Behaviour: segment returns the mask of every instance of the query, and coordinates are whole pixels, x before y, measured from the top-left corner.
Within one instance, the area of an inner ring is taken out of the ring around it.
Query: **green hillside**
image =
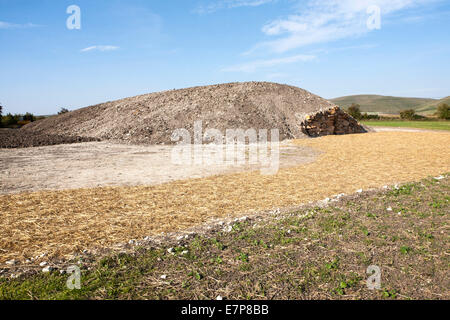
[[[450,105],[450,96],[439,100],[437,100],[431,103],[428,103],[422,106],[416,110],[416,112],[426,114],[432,114],[436,112],[437,108],[440,104],[447,103],[445,104]]]
[[[416,98],[396,97],[376,95],[356,95],[352,96],[347,96],[329,100],[344,109],[349,107],[353,103],[360,104],[362,112],[373,112],[391,114],[398,114],[401,110],[411,109],[418,110],[423,108],[424,110],[419,112],[430,113],[434,113],[440,100],[425,98]]]

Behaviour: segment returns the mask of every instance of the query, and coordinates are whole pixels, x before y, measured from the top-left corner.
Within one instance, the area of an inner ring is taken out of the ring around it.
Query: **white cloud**
[[[95,45],[97,46],[93,46],[82,49],[81,52],[98,51],[103,51],[101,52],[108,51],[112,51],[117,50],[120,48],[116,46],[106,45],[107,46],[101,45]]]
[[[375,44],[361,44],[363,45],[346,46],[340,47],[322,48],[314,50],[311,51],[312,54],[319,54],[321,53],[328,54],[336,52],[340,52],[350,50],[367,50],[375,48],[379,45]]]
[[[30,28],[39,27],[39,25],[31,23],[22,24],[18,24],[1,21],[0,22],[0,29],[17,29]]]
[[[245,72],[249,73],[254,72],[262,68],[268,68],[281,65],[290,64],[298,62],[305,62],[314,60],[316,57],[313,55],[297,55],[293,56],[280,58],[264,60],[258,60],[250,62],[229,67],[222,69],[223,72]]]
[[[200,14],[205,14],[212,13],[219,10],[224,9],[229,9],[241,7],[257,7],[269,3],[278,1],[276,0],[220,0],[204,6],[200,6],[195,9],[194,12]]]
[[[440,0],[309,0],[298,8],[300,13],[270,22],[264,26],[261,31],[270,37],[278,37],[277,39],[264,42],[258,44],[245,54],[249,54],[260,48],[268,49],[273,52],[280,53],[293,49],[313,44],[329,42],[350,37],[354,37],[362,35],[371,31],[367,27],[367,21],[370,15],[367,13],[367,9],[372,6],[377,6],[381,9],[382,19],[395,12],[416,6],[438,1]]]

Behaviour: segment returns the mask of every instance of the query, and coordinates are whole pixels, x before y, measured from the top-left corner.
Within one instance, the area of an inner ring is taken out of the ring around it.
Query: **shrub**
[[[27,112],[23,117],[23,121],[27,121],[32,122],[36,120],[35,116],[32,114]]]
[[[6,126],[15,125],[17,124],[19,120],[19,116],[15,115],[13,115],[10,113],[9,113],[4,117],[3,118],[3,122]]]
[[[64,114],[69,112],[69,110],[65,108],[61,108],[61,109],[58,113],[58,115]]]
[[[405,110],[400,112],[400,115],[401,119],[407,120],[411,120],[416,119],[417,116],[416,115],[414,110],[410,109],[409,110]]]
[[[450,120],[450,106],[449,108],[448,104],[440,104],[438,108],[437,115],[439,119]]]
[[[354,118],[358,120],[362,119],[362,115],[360,109],[360,105],[356,104],[353,103],[348,109],[348,113]]]
[[[363,114],[362,115],[362,119],[365,120],[379,120],[380,118],[381,117],[377,114],[374,114],[370,115],[366,113],[365,113]]]

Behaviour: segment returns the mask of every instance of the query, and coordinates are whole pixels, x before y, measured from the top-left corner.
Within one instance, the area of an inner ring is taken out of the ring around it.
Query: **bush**
[[[23,121],[27,121],[32,122],[36,120],[35,116],[32,114],[27,112],[23,117]]]
[[[69,112],[69,110],[65,108],[61,108],[61,109],[58,113],[58,115],[64,114]]]
[[[437,115],[439,119],[450,120],[450,107],[446,104],[440,104],[438,108]]]
[[[365,113],[363,114],[362,115],[362,119],[365,120],[380,120],[380,116],[377,114],[370,115],[366,113]]]
[[[4,125],[8,126],[12,125],[16,125],[17,124],[19,120],[19,116],[17,115],[13,115],[10,113],[7,114],[7,115],[3,117],[3,121]]]
[[[360,120],[362,119],[362,115],[360,109],[360,105],[356,104],[353,103],[348,109],[348,113],[354,118],[358,120]]]
[[[400,112],[400,115],[401,119],[408,120],[413,120],[417,118],[417,116],[414,110],[410,109],[409,110],[405,110]]]

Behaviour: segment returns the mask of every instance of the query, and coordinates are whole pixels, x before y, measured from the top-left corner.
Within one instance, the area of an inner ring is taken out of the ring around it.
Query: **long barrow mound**
[[[171,135],[177,129],[186,129],[193,134],[195,121],[202,121],[203,129],[218,129],[224,134],[227,129],[268,129],[278,129],[281,140],[288,139],[336,134],[359,133],[365,132],[364,128],[356,121],[332,103],[305,90],[292,86],[261,82],[249,82],[245,83],[233,83],[183,89],[148,94],[105,103],[81,109],[27,125],[19,130],[24,134],[79,137],[102,140],[111,140],[132,143],[159,144],[172,144]]]

